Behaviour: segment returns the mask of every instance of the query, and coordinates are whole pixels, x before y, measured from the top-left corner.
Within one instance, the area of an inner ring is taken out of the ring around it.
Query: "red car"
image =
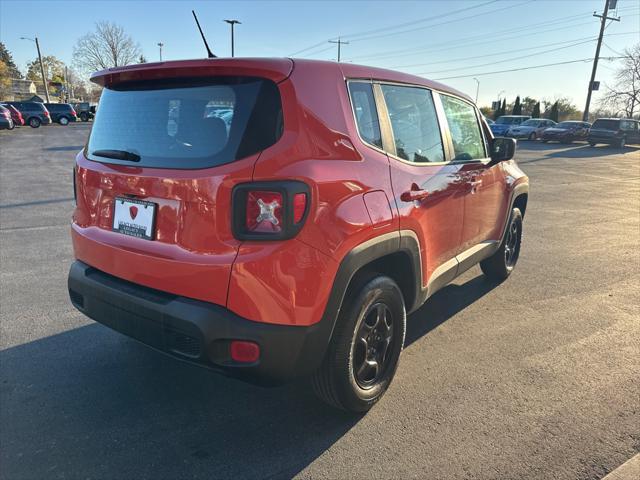
[[[25,123],[22,115],[21,112],[12,105],[2,103],[4,104],[0,104],[2,106],[9,110],[13,123],[16,126],[23,126]]]
[[[512,160],[516,140],[494,137],[469,97],[436,82],[402,73],[348,64],[292,59],[210,59],[135,65],[98,72],[91,79],[104,88],[87,147],[77,156],[74,174],[76,203],[71,230],[75,259],[67,280],[71,301],[82,312],[97,321],[179,359],[258,383],[276,383],[308,375],[318,395],[334,406],[353,411],[366,411],[384,394],[394,375],[405,338],[406,316],[454,278],[477,263],[490,279],[504,280],[518,261],[529,180]]]

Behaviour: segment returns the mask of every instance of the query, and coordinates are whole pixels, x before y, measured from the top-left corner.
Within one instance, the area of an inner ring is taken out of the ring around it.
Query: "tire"
[[[344,301],[329,345],[322,363],[311,379],[313,388],[317,396],[330,405],[340,409],[359,413],[368,411],[385,393],[395,374],[404,342],[406,329],[406,314],[403,296],[398,286],[391,278],[384,276],[375,276],[360,288],[348,293]]]
[[[67,126],[69,123],[69,119],[67,117],[63,116],[64,117],[60,117],[59,121],[58,121],[60,125],[65,126]]]
[[[504,237],[498,250],[490,257],[480,262],[481,269],[485,276],[491,280],[500,282],[506,279],[512,272],[517,262],[520,251],[522,236],[522,225],[523,227],[522,214],[518,208],[513,208]]]
[[[14,122],[12,121],[10,121],[9,125],[8,130],[13,130],[15,127],[16,126]]]
[[[589,144],[591,147],[595,147],[596,145],[597,144],[593,142],[589,142]]]
[[[617,146],[618,148],[623,149],[625,147],[626,143],[626,137],[623,137],[618,141]]]
[[[535,141],[537,137],[535,132],[533,132],[529,135],[528,140],[532,141]]]
[[[84,112],[81,112],[79,115],[80,119],[84,122],[88,122],[89,118],[89,117],[88,113]]]
[[[33,128],[39,128],[41,124],[41,120],[39,118],[35,117],[31,117],[28,121],[29,126]]]

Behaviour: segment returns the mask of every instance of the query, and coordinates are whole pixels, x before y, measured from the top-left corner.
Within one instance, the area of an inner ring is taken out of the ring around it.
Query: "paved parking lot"
[[[394,383],[382,401],[364,418],[340,414],[317,401],[304,383],[273,389],[253,387],[181,364],[86,319],[71,307],[66,294],[66,274],[72,257],[68,226],[73,205],[71,181],[74,154],[85,144],[88,124],[0,132],[0,258],[1,262],[0,355],[0,476],[7,479],[146,478],[389,478],[514,479],[527,478],[598,479],[640,451],[640,150],[520,142],[517,157],[532,183],[522,255],[513,277],[498,287],[486,283],[477,266],[440,292],[410,318],[406,348]]]

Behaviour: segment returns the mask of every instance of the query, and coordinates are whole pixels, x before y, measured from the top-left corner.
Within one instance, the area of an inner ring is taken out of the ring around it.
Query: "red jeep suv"
[[[395,373],[405,337],[406,316],[452,279],[477,263],[491,280],[505,280],[517,262],[528,195],[528,179],[513,161],[515,139],[495,138],[469,97],[441,84],[406,74],[350,64],[290,59],[210,59],[143,64],[97,72],[91,80],[104,88],[87,147],[77,155],[74,176],[76,204],[71,228],[75,259],[67,283],[72,303],[89,317],[176,358],[254,382],[272,384],[307,375],[319,396],[334,406],[353,411],[366,411],[385,393]]]

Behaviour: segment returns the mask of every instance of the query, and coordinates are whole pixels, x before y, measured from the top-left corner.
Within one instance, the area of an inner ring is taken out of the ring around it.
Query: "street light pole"
[[[164,45],[164,43],[160,42],[156,44],[159,46],[159,57],[161,63],[162,61],[162,49]]]
[[[480,83],[478,79],[474,77],[473,79],[474,79],[477,84],[475,100],[476,105],[478,102],[479,89]]]
[[[234,28],[235,24],[241,24],[241,22],[237,20],[233,19],[226,19],[223,21],[231,25],[231,57],[235,57],[234,44]]]
[[[46,100],[48,104],[50,101],[47,82],[44,69],[38,38],[35,36],[35,40],[27,37],[20,37],[21,39],[34,41],[36,45],[41,73],[44,86]]]

